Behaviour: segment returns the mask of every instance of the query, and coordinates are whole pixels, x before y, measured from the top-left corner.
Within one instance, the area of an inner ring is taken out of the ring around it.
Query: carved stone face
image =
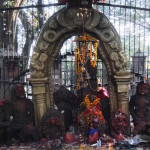
[[[126,62],[127,60],[127,59],[123,51],[120,51],[119,53],[120,59],[122,62]]]
[[[39,58],[39,59],[41,62],[45,62],[48,58],[48,55],[44,53],[42,53]]]
[[[39,53],[37,52],[33,52],[32,59],[37,59],[39,57]]]

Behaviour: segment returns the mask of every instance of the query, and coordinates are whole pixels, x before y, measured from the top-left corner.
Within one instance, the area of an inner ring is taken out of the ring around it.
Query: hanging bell
[[[85,79],[87,80],[91,79],[91,78],[88,72],[85,74]]]
[[[82,73],[85,72],[85,68],[82,66],[80,69],[80,70]]]

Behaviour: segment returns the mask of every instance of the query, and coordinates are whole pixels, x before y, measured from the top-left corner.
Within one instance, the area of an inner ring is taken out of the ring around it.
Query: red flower
[[[104,117],[103,116],[101,117],[100,118],[103,123],[105,123]]]
[[[24,91],[22,86],[20,84],[17,88],[17,93],[20,98],[24,95]]]
[[[93,110],[94,109],[90,107],[89,110],[89,112],[92,112]]]
[[[77,116],[77,123],[79,124],[80,123],[79,118],[79,116]]]
[[[96,106],[96,110],[100,110],[100,104],[97,104]]]
[[[53,117],[52,117],[50,122],[54,125],[56,123],[56,119]]]
[[[94,111],[94,115],[96,115],[97,117],[98,113],[97,111],[96,111]]]
[[[0,106],[3,106],[3,101],[0,100]]]
[[[87,112],[85,112],[87,111],[83,112],[84,119],[87,115]]]

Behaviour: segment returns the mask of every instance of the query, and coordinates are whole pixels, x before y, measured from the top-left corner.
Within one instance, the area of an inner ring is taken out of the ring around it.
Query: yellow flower
[[[101,117],[102,115],[102,111],[99,111],[98,113]]]

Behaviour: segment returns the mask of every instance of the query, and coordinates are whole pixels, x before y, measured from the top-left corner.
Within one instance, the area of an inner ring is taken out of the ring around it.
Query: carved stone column
[[[128,115],[129,115],[129,105],[128,107],[129,103],[129,83],[131,79],[131,75],[129,74],[130,75],[115,76],[114,77],[116,82],[117,88],[117,108],[121,110]]]
[[[46,97],[46,92],[47,82],[48,78],[30,78],[29,80],[32,85],[33,101],[34,106],[35,120],[36,126],[40,126],[41,125],[41,121],[42,117],[46,111],[49,104],[47,104]]]

